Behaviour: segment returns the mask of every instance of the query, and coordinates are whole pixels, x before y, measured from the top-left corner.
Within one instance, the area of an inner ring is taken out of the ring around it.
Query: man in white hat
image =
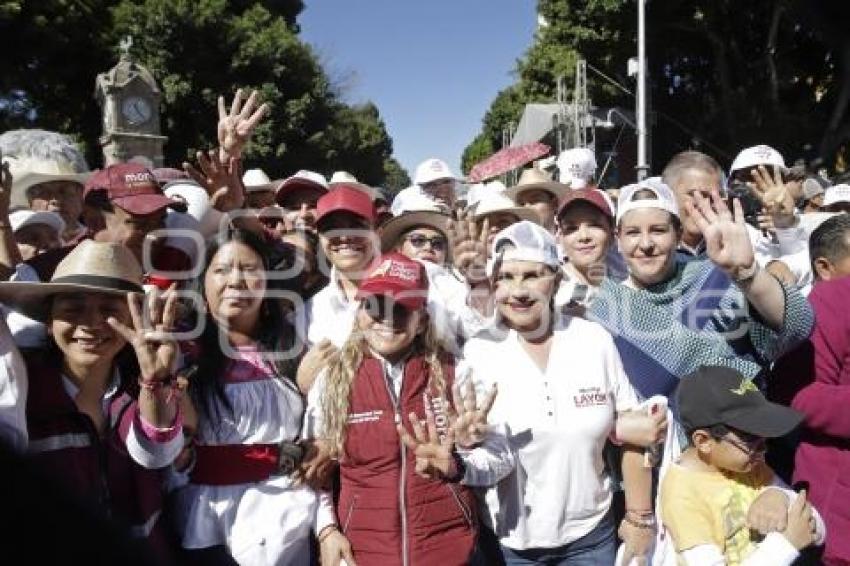
[[[300,170],[293,175],[284,180],[277,189],[276,202],[289,212],[289,218],[295,226],[315,231],[316,212],[318,199],[329,191],[329,185],[324,175],[308,170]]]
[[[70,139],[60,133],[33,129],[7,131],[0,136],[0,147],[4,160],[9,163],[13,179],[10,207],[26,207],[36,211],[50,211],[58,213],[66,224],[61,238],[67,242],[76,242],[85,235],[86,230],[79,220],[83,209],[83,184],[90,175],[83,156]]]
[[[597,165],[595,154],[588,148],[579,147],[566,150],[559,155],[556,162],[559,173],[559,181],[573,189],[584,188],[592,184],[596,173]]]
[[[245,202],[244,207],[258,210],[275,204],[275,194],[280,182],[272,181],[262,169],[257,168],[247,170],[243,175],[242,181],[245,188]]]
[[[552,181],[546,173],[536,167],[532,167],[523,171],[516,185],[505,190],[505,195],[513,199],[516,204],[534,210],[538,215],[544,228],[554,235],[555,229],[555,214],[558,208],[558,203],[569,191],[570,187],[564,184]]]
[[[58,249],[61,244],[60,235],[64,230],[64,221],[56,212],[42,211],[37,212],[26,209],[20,209],[9,214],[9,222],[22,259],[26,261],[37,255],[53,249]]]
[[[501,192],[489,191],[480,198],[474,209],[472,216],[478,226],[479,230],[483,228],[483,222],[487,221],[489,228],[487,243],[488,251],[492,246],[492,241],[495,236],[504,229],[513,224],[525,220],[542,225],[542,221],[539,215],[530,208],[518,206],[508,197]]]
[[[455,190],[458,178],[444,161],[434,158],[430,158],[419,164],[415,171],[414,182],[424,194],[442,206],[450,210],[454,208],[456,200]]]

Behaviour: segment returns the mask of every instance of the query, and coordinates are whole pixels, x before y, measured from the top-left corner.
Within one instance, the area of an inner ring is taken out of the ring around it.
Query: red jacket
[[[406,362],[398,408],[390,393],[392,387],[385,376],[380,362],[373,358],[364,358],[352,385],[344,457],[341,462],[341,488],[337,511],[341,527],[351,542],[358,565],[457,566],[467,564],[473,549],[476,532],[475,504],[471,490],[459,484],[423,479],[414,473],[415,457],[401,442],[395,427],[396,419],[403,414],[406,427],[408,414],[413,411],[424,420],[428,377],[424,357],[414,357]],[[443,363],[448,392],[454,377],[453,362]],[[434,415],[440,423],[439,409]]]
[[[136,413],[136,402],[126,393],[116,394],[109,406],[110,429],[102,439],[90,418],[79,410],[64,388],[59,368],[29,354],[26,360],[29,383],[26,414],[29,437],[29,449],[33,463],[47,475],[66,487],[71,495],[96,507],[129,528],[131,535],[149,540],[162,557],[168,557],[168,543],[160,517],[162,506],[162,471],[146,469],[131,459],[126,449],[125,440]]]

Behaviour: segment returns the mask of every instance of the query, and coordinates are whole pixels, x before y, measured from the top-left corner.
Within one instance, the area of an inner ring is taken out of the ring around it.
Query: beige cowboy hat
[[[553,195],[555,199],[555,202],[559,202],[570,189],[568,185],[551,180],[549,176],[543,171],[535,167],[533,167],[523,171],[516,185],[508,188],[503,193],[516,202],[518,196],[522,193],[529,190],[543,190]]]
[[[10,205],[12,207],[29,207],[29,201],[27,197],[27,190],[38,184],[56,181],[69,181],[78,183],[82,186],[92,173],[77,173],[70,161],[51,159],[42,159],[33,157],[23,158],[12,156],[5,156],[4,161],[8,162],[13,181]]]
[[[405,212],[389,220],[381,227],[380,234],[382,254],[391,251],[398,243],[400,238],[408,231],[418,227],[427,227],[439,232],[447,238],[447,225],[451,217],[435,208],[434,210],[420,210]]]
[[[73,249],[58,265],[49,283],[33,282],[0,282],[0,302],[32,319],[44,322],[48,319],[50,304],[49,297],[57,294],[74,293],[104,293],[124,296],[128,293],[143,293],[143,275],[141,267],[131,252],[121,244],[84,240]]]
[[[473,209],[473,218],[476,220],[482,219],[490,214],[501,213],[506,213],[511,214],[517,217],[518,221],[527,220],[541,225],[541,220],[537,213],[531,208],[516,206],[513,200],[499,192],[489,192],[480,198]]]

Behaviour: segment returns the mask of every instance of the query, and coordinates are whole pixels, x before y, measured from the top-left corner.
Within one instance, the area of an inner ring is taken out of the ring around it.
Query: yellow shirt
[[[700,545],[714,545],[722,552],[728,565],[740,564],[756,547],[758,540],[754,539],[746,522],[749,507],[766,486],[771,484],[773,473],[766,464],[761,464],[746,474],[695,471],[674,463],[667,470],[660,489],[660,502],[662,521],[672,538],[677,554]]]

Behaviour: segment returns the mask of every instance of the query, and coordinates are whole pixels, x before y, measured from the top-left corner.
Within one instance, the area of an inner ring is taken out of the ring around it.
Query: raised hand
[[[206,190],[212,207],[221,212],[225,213],[243,207],[245,200],[245,192],[241,177],[241,159],[233,158],[223,161],[217,151],[212,150],[206,153],[199,151],[196,156],[200,170],[187,162],[183,162],[183,169]]]
[[[452,258],[455,266],[471,284],[486,280],[487,244],[489,229],[489,220],[485,218],[480,229],[470,212],[460,214],[457,220],[450,220],[447,229],[448,234],[452,247]]]
[[[738,280],[742,274],[753,269],[755,262],[754,251],[748,234],[741,204],[736,198],[733,202],[734,214],[730,211],[717,192],[712,192],[710,201],[699,194],[695,194],[694,203],[686,202],[685,205],[689,215],[693,218],[704,237],[708,257],[734,280]]]
[[[130,313],[132,326],[128,327],[113,317],[107,319],[108,324],[133,347],[140,367],[142,381],[151,384],[170,380],[177,355],[178,346],[169,333],[173,331],[177,310],[177,296],[174,291],[177,284],[173,284],[163,295],[155,287],[147,296],[147,309],[150,320],[144,321],[142,309],[142,297],[135,293],[128,293],[127,300]]]
[[[452,388],[454,408],[449,417],[455,440],[456,445],[465,449],[471,449],[483,442],[488,431],[487,418],[497,396],[497,387],[495,382],[479,407],[476,396],[475,388],[470,378],[465,385],[463,394],[459,385],[455,383]]]
[[[774,216],[792,216],[794,212],[794,198],[788,186],[782,180],[781,172],[774,166],[772,173],[761,165],[752,171],[753,181],[747,184],[762,204],[767,213]]]
[[[415,413],[409,413],[409,420],[413,436],[408,433],[401,423],[397,424],[397,431],[402,441],[416,456],[415,472],[422,477],[428,479],[439,479],[451,476],[456,469],[453,453],[453,431],[450,427],[445,437],[441,439],[438,434],[433,414],[427,412],[425,428]]]
[[[238,89],[235,95],[229,111],[226,108],[224,97],[220,96],[218,100],[218,109],[219,119],[217,127],[218,140],[220,147],[222,161],[241,157],[242,150],[249,140],[256,126],[268,112],[270,107],[267,103],[257,106],[259,99],[259,92],[254,90],[243,103],[244,94],[242,89]]]

